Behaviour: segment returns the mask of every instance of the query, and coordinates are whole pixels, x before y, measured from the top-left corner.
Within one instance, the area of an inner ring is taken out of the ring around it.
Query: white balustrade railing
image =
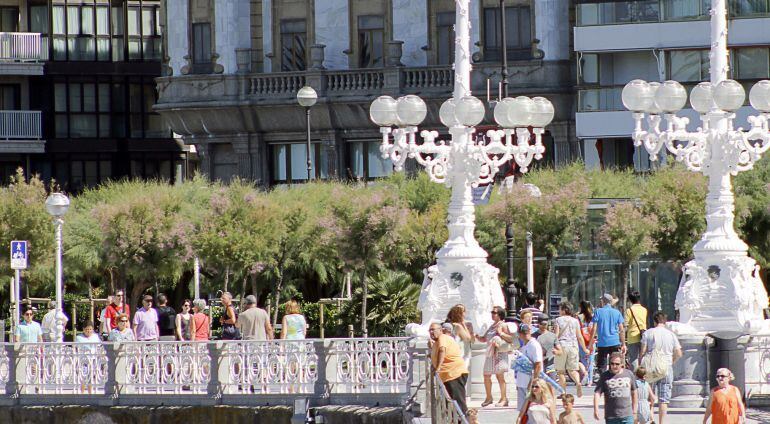
[[[42,139],[41,116],[41,111],[0,110],[0,140],[25,139]]]
[[[38,343],[0,344],[0,400],[21,399],[26,404],[42,404],[61,403],[58,396],[95,397],[100,401],[117,404],[156,404],[195,395],[216,403],[224,395],[229,397],[227,402],[257,403],[262,395],[267,399],[300,397],[321,399],[356,397],[362,394],[374,394],[380,404],[402,405],[412,394],[412,373],[416,350],[412,338],[370,338],[366,339],[312,339],[297,341],[129,342],[96,344],[74,343]]]
[[[332,392],[358,393],[394,393],[407,390],[411,382],[412,358],[413,353],[410,347],[410,340],[406,338],[370,338],[366,339],[340,339],[332,341],[331,348],[331,353],[336,359],[336,380]]]
[[[312,340],[306,341],[281,341],[239,341],[226,343],[223,348],[222,360],[227,364],[228,375],[223,390],[227,394],[284,394],[288,393],[303,394],[313,394],[318,377],[319,357],[316,349],[316,345]]]
[[[11,61],[34,62],[43,61],[41,37],[41,33],[4,32],[0,32],[0,61]]]

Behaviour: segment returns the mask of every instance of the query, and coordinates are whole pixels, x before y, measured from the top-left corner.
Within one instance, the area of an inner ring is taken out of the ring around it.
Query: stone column
[[[15,404],[19,397],[12,396],[16,394],[19,389],[19,384],[17,371],[18,369],[17,364],[19,355],[21,351],[21,345],[17,343],[7,343],[4,347],[4,352],[8,359],[8,380],[5,387],[5,398],[14,399]],[[13,338],[14,334],[11,334],[11,338]]]
[[[255,178],[254,173],[253,159],[251,153],[250,144],[248,135],[235,135],[232,140],[233,150],[237,157],[238,177],[248,180],[252,180]]]
[[[350,38],[349,13],[348,0],[325,0],[315,2],[315,39],[316,43],[326,45],[325,58],[324,66],[328,69],[349,69],[348,57],[343,51],[350,49]]]
[[[326,46],[323,44],[315,44],[311,46],[310,45],[311,65],[310,70],[321,70],[325,69],[323,64],[325,57],[324,50]]]
[[[392,0],[393,32],[393,40],[404,40],[401,61],[405,66],[427,66],[427,54],[421,47],[429,45],[428,36],[428,31],[427,0]]]
[[[539,47],[544,53],[543,60],[568,60],[570,55],[569,38],[569,26],[563,24],[569,20],[569,2],[562,0],[539,0],[534,2],[535,6],[534,10],[535,16],[535,38],[540,39]]]
[[[678,335],[679,340],[682,347],[683,356],[674,365],[674,381],[671,401],[669,405],[672,408],[699,408],[703,406],[708,390],[708,382],[707,337],[700,335]]]
[[[208,342],[207,344],[210,361],[210,379],[207,388],[207,393],[210,398],[215,400],[215,403],[219,403],[224,392],[227,384],[230,383],[229,379],[229,357],[223,355],[224,343],[220,341],[215,342]]]
[[[386,42],[386,67],[400,67],[405,65],[401,61],[403,53],[403,48],[404,42],[402,41],[395,40]]]
[[[172,70],[172,75],[176,76],[181,74],[181,70],[187,63],[185,56],[191,55],[188,36],[189,26],[188,18],[189,16],[189,0],[168,0],[166,16],[172,22],[168,22],[165,28],[167,33],[167,43],[169,62],[169,66]]]
[[[272,13],[272,0],[262,0],[262,19],[263,41],[263,47],[264,57],[260,59],[263,61],[263,70],[266,74],[272,72],[272,58],[274,54],[273,49],[273,36]]]
[[[237,69],[236,49],[245,49],[250,47],[250,33],[251,29],[250,20],[250,7],[249,0],[230,0],[226,1],[215,1],[215,51],[219,56],[218,63],[224,67],[224,74],[230,74],[235,73]]]

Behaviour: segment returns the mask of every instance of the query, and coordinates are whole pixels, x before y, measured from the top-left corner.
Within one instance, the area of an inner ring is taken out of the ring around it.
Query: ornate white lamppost
[[[396,100],[388,96],[379,97],[371,104],[370,115],[373,122],[381,127],[383,139],[380,150],[384,158],[391,159],[396,170],[401,170],[407,158],[413,158],[426,169],[431,180],[451,187],[452,193],[448,211],[449,238],[437,254],[437,264],[427,268],[418,307],[422,310],[422,325],[410,328],[413,333],[427,336],[427,326],[434,320],[444,321],[449,307],[462,302],[467,308],[466,316],[472,323],[477,332],[485,330],[491,322],[490,311],[493,306],[504,307],[505,301],[498,277],[499,270],[487,263],[488,254],[480,246],[474,236],[475,214],[471,188],[482,184],[491,183],[500,166],[510,160],[515,160],[522,172],[526,172],[533,159],[540,159],[545,150],[541,141],[544,127],[553,120],[554,108],[547,99],[522,97],[502,99],[494,109],[495,120],[505,129],[486,131],[487,139],[475,136],[475,127],[485,117],[485,106],[470,92],[469,0],[456,0],[455,77],[453,97],[442,104],[439,117],[451,135],[451,142],[437,141],[438,132],[424,130],[419,133],[423,143],[417,144],[417,126],[426,118],[427,108],[423,100],[414,95],[407,95]]]
[[[65,195],[61,193],[53,193],[46,199],[45,206],[48,213],[54,218],[55,228],[56,254],[56,278],[55,282],[56,288],[56,324],[54,332],[50,335],[52,340],[59,342],[63,342],[64,326],[64,318],[62,304],[62,235],[63,217],[66,213],[70,204],[69,198]]]
[[[708,179],[708,192],[706,200],[706,231],[694,247],[694,259],[685,265],[675,304],[680,313],[679,334],[741,331],[755,333],[764,328],[763,311],[768,305],[767,293],[759,277],[759,266],[747,255],[748,247],[737,235],[734,228],[734,199],[730,177],[750,168],[770,146],[770,81],[759,81],[750,91],[750,103],[760,114],[747,118],[752,128],[745,130],[734,126],[735,112],[744,104],[745,92],[740,83],[727,78],[728,65],[726,0],[712,0],[711,19],[711,81],[698,84],[690,93],[690,104],[700,115],[702,126],[695,131],[687,131],[688,118],[675,116],[687,101],[687,92],[676,80],[660,83],[637,80],[629,82],[623,90],[622,99],[626,108],[634,112],[635,127],[633,138],[635,146],[643,145],[655,161],[664,147],[692,171],[703,173]]]
[[[306,144],[307,166],[307,181],[310,182],[312,177],[311,144],[310,121],[310,110],[317,100],[317,93],[311,86],[304,86],[297,92],[297,100],[300,105],[305,108],[306,114]]]

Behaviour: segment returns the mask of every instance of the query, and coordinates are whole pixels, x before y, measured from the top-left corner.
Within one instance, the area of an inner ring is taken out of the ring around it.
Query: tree
[[[365,190],[354,190],[347,188],[337,190],[333,197],[339,201],[331,205],[331,214],[324,224],[329,231],[329,240],[336,249],[346,268],[359,271],[362,291],[361,314],[361,328],[364,335],[368,333],[367,324],[368,272],[377,270],[383,265],[386,254],[392,251],[396,246],[408,213],[392,190],[377,188]]]
[[[402,333],[408,323],[416,322],[419,316],[417,304],[421,288],[419,284],[413,283],[409,274],[401,271],[381,270],[375,275],[368,277],[367,284],[357,288],[352,295],[352,300],[344,305],[342,314],[352,321],[363,302],[364,287],[368,287],[367,300],[372,306],[368,313],[367,318],[372,325],[371,335],[376,337],[391,336]]]
[[[645,216],[637,205],[631,202],[613,204],[606,212],[605,221],[599,231],[598,238],[599,243],[611,254],[618,258],[621,262],[621,297],[624,309],[629,285],[629,274],[630,264],[638,260],[641,256],[650,251],[655,247],[651,234],[657,226],[657,222],[653,216]]]

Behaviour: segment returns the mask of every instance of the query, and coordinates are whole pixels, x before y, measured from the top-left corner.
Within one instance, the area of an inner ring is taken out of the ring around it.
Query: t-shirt
[[[201,312],[198,312],[193,314],[193,320],[195,327],[194,340],[196,341],[209,340],[209,319],[207,315]]]
[[[40,341],[39,338],[42,339],[42,330],[40,324],[34,321],[28,323],[22,320],[16,328],[15,332],[15,336],[19,336],[19,342],[26,343],[36,343]]]
[[[158,319],[158,324],[161,336],[175,336],[175,325],[176,311],[169,306],[165,305],[161,306],[156,307]]]
[[[105,318],[110,318],[110,325],[111,329],[117,329],[117,319],[116,319],[119,314],[123,314],[130,315],[130,307],[125,303],[118,307],[114,304],[110,304],[107,308],[105,314]]]
[[[543,349],[536,339],[533,338],[519,350],[520,352],[530,360],[533,365],[539,362],[543,362]],[[527,388],[531,380],[531,375],[523,372],[516,372],[516,387]]]
[[[82,333],[77,335],[75,341],[78,343],[100,343],[101,339],[98,334],[94,332],[89,336],[88,337],[83,334]]]
[[[291,340],[301,340],[305,339],[306,329],[307,325],[304,316],[300,314],[290,314],[285,316],[286,330],[286,339]]]
[[[566,315],[562,315],[554,320],[555,325],[558,326],[558,339],[559,345],[578,348],[577,334],[580,332],[580,322],[574,317]]]
[[[147,340],[157,340],[159,335],[157,327],[158,321],[158,316],[156,310],[152,308],[148,309],[143,307],[136,312],[134,316],[133,323],[136,327],[136,339],[140,341]]]
[[[592,322],[597,326],[597,347],[608,347],[620,345],[620,339],[618,327],[619,325],[623,324],[623,318],[619,311],[610,306],[609,304],[601,308],[597,308],[594,313]]]
[[[627,331],[627,335],[626,339],[627,343],[631,344],[640,342],[642,336],[641,335],[640,329],[646,330],[647,326],[646,324],[647,320],[647,309],[639,304],[635,304],[626,310],[625,315],[625,323]],[[633,316],[631,312],[633,309]]]
[[[546,332],[538,335],[537,340],[540,345],[541,345],[545,358],[549,360],[554,357],[553,350],[557,339],[556,334],[550,331]]]
[[[442,333],[435,342],[433,348],[432,355],[432,359],[436,360],[439,350],[443,347],[445,350],[444,360],[437,366],[437,372],[442,382],[454,380],[469,372],[467,368],[458,344],[451,336]]]
[[[605,405],[605,419],[630,417],[634,415],[632,400],[632,394],[637,391],[636,381],[634,374],[626,369],[624,369],[616,375],[610,371],[606,371],[602,373],[596,386],[595,392],[604,395]]]
[[[267,335],[265,329],[266,324],[269,320],[269,316],[265,310],[257,307],[253,307],[246,310],[239,315],[237,325],[240,329],[242,336],[244,340],[267,340]]]
[[[681,349],[681,345],[676,335],[665,327],[657,327],[647,330],[641,340],[641,345],[646,346],[647,352],[651,352],[656,348],[660,349],[665,356],[672,362],[673,360],[673,354],[676,349]]]

